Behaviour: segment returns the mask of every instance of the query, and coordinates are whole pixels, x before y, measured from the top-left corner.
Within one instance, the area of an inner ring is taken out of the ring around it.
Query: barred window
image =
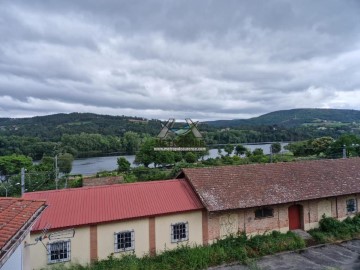
[[[70,261],[71,257],[70,240],[66,240],[68,241],[59,241],[47,244],[48,260],[48,264],[53,263]]]
[[[135,245],[134,230],[129,230],[131,231],[125,231],[114,233],[115,239],[115,244],[114,242],[115,248],[115,252],[122,252],[126,251],[133,250],[135,249]]]
[[[357,209],[356,200],[353,198],[346,201],[347,214],[348,213],[353,213],[357,212]]]
[[[263,207],[265,208],[260,208],[255,211],[255,218],[260,218],[271,217],[275,216],[273,214],[273,209],[271,208]]]
[[[174,243],[188,240],[189,236],[188,227],[188,222],[180,222],[182,223],[171,224],[171,242]]]

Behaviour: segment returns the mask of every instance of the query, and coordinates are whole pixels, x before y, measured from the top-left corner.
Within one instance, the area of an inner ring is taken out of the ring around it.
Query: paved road
[[[340,244],[335,244],[319,247],[315,247],[299,252],[283,253],[278,255],[268,256],[258,260],[252,267],[242,266],[244,265],[223,266],[210,269],[215,270],[250,270],[254,269],[269,270],[288,270],[292,269],[311,270],[333,270],[338,269],[351,270],[360,269],[360,240],[351,240],[353,241],[344,242]]]

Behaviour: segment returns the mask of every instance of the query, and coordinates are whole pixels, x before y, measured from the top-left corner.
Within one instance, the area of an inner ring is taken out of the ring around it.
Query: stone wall
[[[83,178],[83,185],[84,187],[89,186],[93,186],[110,185],[123,183],[123,176],[110,176],[108,177],[97,177],[99,178],[93,177],[89,177]]]
[[[344,219],[349,216],[353,216],[355,213],[347,213],[346,203],[347,199],[355,198],[359,206],[360,195],[352,195],[350,196],[343,196],[323,199],[304,201],[296,203],[268,206],[273,209],[273,216],[262,218],[255,218],[255,212],[258,208],[241,209],[228,211],[214,212],[210,212],[207,216],[208,238],[208,242],[211,243],[216,240],[231,234],[236,234],[240,232],[245,232],[249,235],[256,234],[260,234],[276,230],[281,232],[285,232],[289,230],[289,223],[288,208],[295,204],[301,205],[301,210],[300,219],[302,229],[307,230],[318,227],[318,223],[324,214],[327,216],[331,216],[340,220]]]

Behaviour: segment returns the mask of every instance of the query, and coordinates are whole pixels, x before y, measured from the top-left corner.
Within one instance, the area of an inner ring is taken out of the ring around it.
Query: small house
[[[30,241],[30,233],[31,227],[39,217],[46,206],[44,201],[38,201],[15,198],[7,198],[1,197],[0,200],[0,269],[5,270],[24,270],[31,269],[29,261],[30,261],[30,256],[29,249],[26,248],[26,243]]]

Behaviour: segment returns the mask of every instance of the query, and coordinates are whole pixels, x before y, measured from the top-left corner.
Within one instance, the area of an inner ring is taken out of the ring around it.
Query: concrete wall
[[[180,213],[180,214],[155,217],[155,236],[156,252],[158,253],[165,250],[175,248],[179,245],[183,244],[187,244],[194,245],[194,244],[201,245],[203,244],[202,221],[202,211],[196,211],[194,212]],[[180,222],[188,222],[188,226],[189,237],[188,241],[184,241],[176,243],[171,243],[171,224],[178,223]]]
[[[114,254],[114,257],[119,257],[122,255],[135,253],[136,256],[141,257],[149,253],[149,221],[147,217],[143,219],[138,219],[120,222],[109,223],[100,225],[97,226],[98,256],[98,260],[106,259],[110,254]],[[135,242],[135,251],[115,252],[115,248],[114,244],[115,242],[114,233],[124,231],[128,231],[130,230],[134,230]]]
[[[77,263],[85,265],[90,262],[90,237],[89,239],[90,232],[89,227],[76,227],[75,230],[75,234],[74,238],[62,238],[61,240],[66,240],[70,239],[71,243],[71,262],[62,263],[66,265],[72,263]],[[47,251],[45,247],[39,242],[35,245],[24,247],[30,250],[30,259],[31,269],[39,269],[44,268],[48,266],[47,258]],[[31,233],[30,238],[30,243],[35,243],[35,238],[41,235],[38,233]],[[46,246],[49,241],[48,239],[44,239],[43,242],[45,246]],[[49,242],[55,242],[59,240],[53,240]]]
[[[116,257],[120,257],[125,254],[133,253],[140,258],[145,255],[159,253],[167,249],[171,249],[175,248],[180,244],[196,244],[200,245],[203,244],[202,222],[203,215],[202,211],[189,212],[152,217],[98,224],[75,228],[75,238],[70,238],[71,244],[71,261],[57,264],[69,265],[71,263],[78,263],[84,265],[88,264],[92,261],[105,259],[110,255]],[[40,242],[38,244],[26,247],[25,250],[30,252],[30,261],[27,265],[31,265],[31,269],[39,269],[48,267],[47,258],[47,251]],[[115,252],[115,237],[113,233],[134,230],[135,242],[135,251]],[[171,224],[180,222],[188,222],[189,230],[189,240],[177,243],[171,243]],[[34,243],[38,233],[32,233],[28,243]],[[50,241],[46,238],[43,242],[45,245]],[[61,240],[66,240],[69,238],[65,238]]]
[[[1,270],[23,270],[23,263],[22,256],[23,246],[21,243],[15,250],[12,254],[1,268]],[[25,268],[28,269],[30,268]]]
[[[291,204],[286,204],[270,206],[273,210],[273,216],[264,218],[255,218],[255,210],[259,208],[242,209],[230,211],[212,212],[207,215],[208,230],[208,242],[211,243],[228,235],[244,231],[249,235],[256,234],[260,234],[276,230],[281,232],[285,232],[289,230],[288,208],[295,203]],[[346,200],[353,198],[356,199],[358,207],[360,202],[360,196],[356,195],[350,196],[342,196],[324,199],[312,200],[296,203],[302,206],[301,217],[302,228],[306,230],[318,227],[319,223],[323,215],[336,218],[342,220],[349,216],[351,217],[355,215],[347,213],[346,208]]]

